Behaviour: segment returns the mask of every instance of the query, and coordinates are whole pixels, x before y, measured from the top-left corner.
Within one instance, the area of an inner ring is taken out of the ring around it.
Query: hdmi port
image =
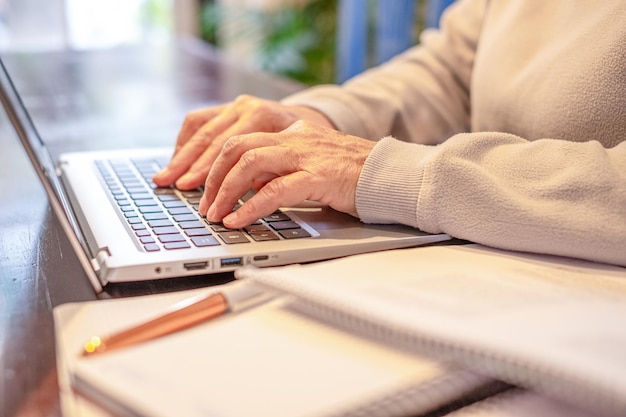
[[[203,261],[205,262],[198,262],[186,263],[183,265],[186,270],[197,270],[206,269],[208,266],[208,261]]]

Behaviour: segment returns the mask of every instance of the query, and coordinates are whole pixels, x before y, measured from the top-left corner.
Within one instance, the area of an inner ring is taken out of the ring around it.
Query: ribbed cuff
[[[415,227],[419,227],[417,223],[418,197],[423,185],[424,167],[429,155],[434,151],[436,147],[402,142],[391,137],[385,137],[378,142],[366,160],[359,179],[356,192],[356,209],[361,220],[367,223],[399,223]]]

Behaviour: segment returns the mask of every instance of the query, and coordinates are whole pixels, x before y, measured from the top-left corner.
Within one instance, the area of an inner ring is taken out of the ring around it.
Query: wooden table
[[[161,45],[128,46],[96,51],[65,51],[3,54],[3,58],[42,137],[50,146],[53,156],[61,151],[172,145],[184,116],[189,110],[229,100],[244,92],[275,100],[303,87],[298,84],[242,69],[234,62],[228,62],[208,46],[196,40],[185,40]],[[1,111],[0,118],[0,264],[0,360],[2,366],[0,385],[0,416],[61,416],[56,371],[52,308],[62,303],[97,299],[55,216],[50,209],[43,189],[5,114]],[[218,275],[108,286],[100,298],[121,297],[193,288],[226,282],[232,279],[231,273]]]

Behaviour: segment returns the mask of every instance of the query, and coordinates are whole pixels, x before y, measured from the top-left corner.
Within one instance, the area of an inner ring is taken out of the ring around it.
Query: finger
[[[200,128],[206,124],[225,109],[224,105],[189,112],[186,116],[178,135],[175,148],[167,167],[164,168],[153,177],[153,181],[158,185],[163,186],[169,186],[178,178],[180,170],[175,165],[173,170],[170,165],[172,161],[180,151]]]
[[[298,171],[291,174],[275,178],[270,181],[240,207],[223,218],[222,221],[226,227],[236,229],[244,227],[257,221],[258,219],[269,215],[282,207],[294,206],[310,198],[310,192],[311,176],[308,172],[302,171]]]
[[[184,146],[199,129],[215,117],[223,112],[227,106],[226,104],[218,106],[202,109],[190,112],[186,116],[178,135],[174,152],[174,155]]]
[[[186,142],[179,142],[183,145],[177,146],[177,149],[167,167],[155,176],[154,181],[159,185],[170,185],[175,182],[178,187],[182,189],[189,189],[197,187],[202,184],[206,175],[208,168],[203,172],[200,170],[190,172],[190,170],[196,160],[203,155],[212,144],[215,139],[230,126],[236,122],[238,118],[237,113],[230,111],[229,106],[224,106],[221,113],[216,115],[198,129],[195,132]]]
[[[257,133],[232,136],[225,143],[213,164],[206,178],[204,194],[201,200],[199,208],[201,214],[205,214],[213,202],[218,192],[224,185],[224,180],[229,173],[238,165],[235,172],[243,174],[239,181],[250,181],[246,186],[250,188],[259,178],[254,177],[250,180],[247,175],[257,169],[255,158],[261,159],[262,153],[260,149],[274,146],[278,144],[280,134]],[[221,214],[224,208],[221,205],[219,211]],[[276,156],[268,155],[264,157],[271,158]],[[247,153],[245,158],[242,156]],[[251,152],[254,148],[255,152]]]
[[[179,135],[173,158],[167,168],[155,176],[154,181],[159,185],[170,185],[175,182],[178,187],[184,189],[195,188],[203,182],[218,152],[214,150],[209,150],[210,146],[216,146],[220,147],[229,136],[253,132],[276,132],[282,130],[294,122],[297,116],[278,103],[257,98],[252,96],[242,95],[232,102],[222,106],[190,114]],[[204,119],[205,124],[199,123]],[[217,140],[221,135],[221,140]],[[198,140],[199,145],[195,144]]]
[[[289,200],[274,188],[282,182],[274,182],[275,178],[291,174],[299,171],[294,150],[290,148],[270,146],[250,150],[244,153],[239,160],[229,171],[220,185],[215,198],[207,212],[208,219],[212,221],[218,221],[231,212],[232,208],[239,198],[260,181],[268,184],[264,187],[269,187],[265,192],[272,190],[277,195],[272,207],[260,207],[259,209],[265,212],[256,214],[269,214],[279,206]],[[205,200],[200,209],[201,213],[209,200]],[[310,187],[305,187],[307,193]]]
[[[177,186],[182,189],[196,188],[204,183],[218,156],[222,150],[224,145],[231,137],[264,131],[268,127],[263,125],[255,113],[251,114],[243,114],[240,118],[217,137],[213,140],[213,145],[206,149],[204,153],[192,164],[185,175],[176,182]]]

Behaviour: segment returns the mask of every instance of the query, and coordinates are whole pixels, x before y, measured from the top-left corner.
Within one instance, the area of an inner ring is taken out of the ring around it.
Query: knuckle
[[[242,136],[236,135],[237,136],[232,136],[225,140],[224,144],[222,145],[222,149],[221,151],[224,156],[229,156],[236,152],[239,147],[243,141],[243,140]]]
[[[301,130],[306,128],[308,124],[308,123],[306,120],[300,119],[296,121],[289,126],[289,129],[294,130]]]
[[[275,202],[279,202],[281,199],[285,192],[285,186],[283,182],[280,177],[279,177],[267,183],[263,188],[263,191],[266,196],[268,200]]]
[[[235,107],[239,109],[240,111],[248,109],[257,107],[260,100],[256,97],[246,94],[242,94],[237,96],[233,103]]]
[[[312,122],[308,121],[309,120],[298,119],[286,128],[285,131],[290,132],[304,132],[309,131],[312,127]]]
[[[235,98],[235,102],[242,103],[244,103],[253,99],[254,99],[254,97],[248,94],[240,94]]]
[[[195,154],[203,152],[208,147],[212,140],[212,137],[205,132],[198,131],[190,138],[186,146],[188,150]]]
[[[183,126],[193,129],[199,128],[204,122],[203,111],[199,110],[195,110],[197,111],[192,111],[186,114],[183,122]]]
[[[257,202],[252,199],[247,201],[242,205],[242,206],[237,209],[242,211],[240,213],[246,216],[253,216],[257,214],[258,214],[260,207],[256,204]]]
[[[245,152],[241,155],[239,163],[244,171],[245,170],[258,164],[260,157],[259,153],[256,149],[252,149]]]
[[[196,119],[196,117],[192,114],[194,113],[187,113],[184,118],[183,122],[183,126],[189,126],[193,124]]]
[[[264,116],[271,115],[273,111],[273,107],[269,101],[254,96],[248,95],[239,95],[235,101],[241,112],[245,112],[258,117]]]
[[[214,190],[218,188],[219,184],[216,180],[214,174],[213,176],[210,170],[204,182],[205,188],[205,190]]]

